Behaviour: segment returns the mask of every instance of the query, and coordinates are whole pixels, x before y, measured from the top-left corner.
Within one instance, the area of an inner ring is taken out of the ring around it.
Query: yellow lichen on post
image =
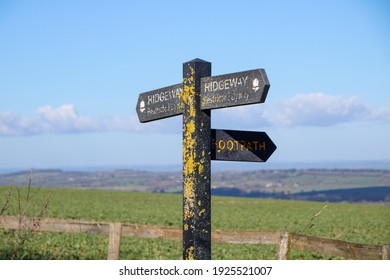
[[[189,260],[194,260],[194,252],[193,254],[194,250],[194,247],[192,246],[190,247],[186,250],[186,259]]]
[[[183,197],[184,201],[183,210],[183,220],[186,221],[190,219],[194,216],[193,208],[193,204],[195,199],[193,175],[195,171],[196,167],[194,148],[196,143],[195,132],[195,123],[194,116],[195,118],[194,101],[194,92],[195,94],[194,86],[192,82],[194,79],[193,75],[195,70],[191,67],[191,76],[183,80],[183,91],[182,98],[183,106],[189,107],[189,112],[190,112],[187,116],[183,116],[186,118],[183,123],[184,128],[183,137]],[[187,226],[182,229],[189,230],[188,223]]]

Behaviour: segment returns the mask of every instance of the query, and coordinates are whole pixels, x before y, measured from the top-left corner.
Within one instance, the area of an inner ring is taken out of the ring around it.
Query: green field
[[[311,218],[322,209],[326,203],[223,197],[212,197],[212,229],[218,229],[287,231],[325,237],[354,242],[375,245],[390,244],[390,206],[358,204],[340,204],[330,203],[313,221],[314,226],[309,228]],[[45,217],[65,218],[128,223],[161,225],[181,227],[181,195],[109,191],[41,188],[39,192],[34,188],[28,208],[31,216],[39,211],[46,197],[50,194],[49,205]],[[31,259],[105,259],[107,254],[108,237],[105,235],[85,234],[34,233],[18,255],[18,258]],[[181,259],[181,242],[152,239],[123,238],[121,245],[121,259]],[[273,259],[275,255],[275,246],[267,245],[213,245],[212,250],[213,259]],[[332,257],[307,252],[293,251],[292,257],[296,259],[324,259]],[[15,216],[18,212],[17,192],[14,187],[9,207],[3,214]],[[5,249],[10,232],[2,229],[0,243],[0,259],[6,258]],[[8,188],[0,186],[0,204],[5,199]],[[26,194],[26,188],[22,188],[22,199]]]

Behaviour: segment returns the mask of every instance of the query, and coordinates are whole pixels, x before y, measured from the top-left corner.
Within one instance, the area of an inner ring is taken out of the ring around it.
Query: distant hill
[[[257,197],[267,197],[289,199],[328,201],[371,202],[389,202],[390,170],[370,169],[289,169],[285,170],[228,171],[213,172],[211,182],[213,195],[219,195]],[[58,169],[47,169],[43,170],[23,171],[0,174],[0,186],[20,186],[27,185],[29,176],[33,179],[33,186],[42,186],[56,188],[104,189],[130,191],[178,193],[182,190],[182,172],[158,172],[124,169],[88,172],[84,171],[65,171]]]
[[[366,187],[358,188],[340,189],[320,191],[315,191],[296,193],[279,193],[275,192],[273,193],[256,191],[246,192],[236,188],[218,188],[212,190],[212,195],[225,196],[247,197],[254,198],[270,198],[277,199],[302,200],[324,202],[355,202],[378,203],[383,203],[390,204],[390,186],[388,187]]]

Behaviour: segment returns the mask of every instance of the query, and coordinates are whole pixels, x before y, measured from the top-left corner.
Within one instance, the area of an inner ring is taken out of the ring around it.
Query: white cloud
[[[330,126],[350,122],[382,122],[386,123],[390,122],[390,107],[372,108],[362,102],[360,98],[356,96],[348,97],[329,95],[322,93],[299,94],[286,100],[270,102],[263,104],[251,106],[246,106],[229,109],[218,110],[216,124],[220,126],[224,123],[229,123],[229,125],[238,129],[255,129],[267,126],[292,127],[295,126]]]
[[[38,108],[37,112],[38,118],[35,120],[38,126],[43,132],[52,133],[73,133],[94,131],[98,131],[104,129],[103,125],[100,121],[89,118],[90,117],[81,116],[77,111],[73,104],[66,104],[56,108],[50,106],[46,106]]]
[[[79,114],[77,110],[73,104],[65,104],[55,108],[49,105],[38,108],[35,115],[30,117],[20,116],[10,112],[0,112],[0,136],[16,136],[27,135],[50,134],[60,134],[83,133],[93,132],[116,131],[125,131],[134,132],[145,131],[169,133],[176,132],[180,132],[181,127],[176,118],[171,118],[170,120],[141,124],[135,114],[127,117],[119,116],[103,118],[92,118]]]
[[[80,115],[73,104],[65,104],[54,109],[52,106],[44,106],[37,109],[35,116],[29,117],[19,116],[9,112],[0,113],[0,136],[36,135],[37,134],[51,134],[76,133],[102,131],[109,129],[105,120],[94,119],[92,118]]]
[[[390,107],[372,108],[362,102],[358,96],[348,97],[328,95],[322,93],[298,94],[290,99],[277,102],[217,110],[212,111],[212,124],[213,128],[250,129],[256,129],[267,126],[329,126],[349,122],[379,122],[390,123]],[[181,133],[181,117],[176,117],[149,123],[141,124],[135,114],[127,117],[119,116],[107,118],[93,118],[80,115],[73,104],[65,104],[56,108],[45,106],[38,108],[35,115],[30,117],[22,116],[9,112],[0,112],[0,136],[7,136],[51,134],[80,133],[114,131],[144,132],[148,131],[156,133]]]
[[[371,109],[368,115],[366,116],[366,120],[370,121],[389,122],[390,122],[390,108],[388,107],[382,107],[380,108]]]
[[[32,134],[33,132],[36,128],[33,124],[32,120],[28,118],[14,115],[13,113],[9,112],[0,112],[0,135],[13,135]]]
[[[298,95],[277,104],[275,112],[266,111],[265,117],[269,122],[270,124],[282,126],[295,126],[299,125],[310,126],[326,126],[353,121],[360,121],[367,117],[366,116],[371,114],[371,110],[367,106],[363,104],[359,98],[355,96],[348,98],[338,96],[326,95],[322,93],[311,93]]]

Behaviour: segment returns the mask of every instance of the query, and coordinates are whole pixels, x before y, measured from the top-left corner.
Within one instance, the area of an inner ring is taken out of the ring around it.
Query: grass
[[[35,200],[37,204],[30,207],[38,207],[40,198],[44,199],[50,190],[53,190],[46,217],[78,219],[143,224],[150,224],[181,227],[182,219],[182,195],[89,190],[61,189],[42,189]],[[212,197],[212,229],[288,231],[298,233],[306,227],[311,218],[323,208],[324,203],[224,197]],[[328,203],[328,207],[314,220],[314,226],[305,231],[306,235],[320,236],[353,242],[375,245],[390,244],[390,207],[378,205],[350,204],[342,204]],[[33,237],[24,250],[22,259],[106,259],[108,239],[105,235],[88,234],[34,233]],[[152,239],[123,238],[121,246],[121,257],[125,259],[181,259],[181,242]],[[214,244],[212,250],[213,259],[272,259],[275,255],[275,246],[234,245]],[[329,256],[323,256],[306,252],[293,251],[293,259],[308,259],[329,258]],[[6,215],[15,215],[17,211],[16,199],[13,194]],[[0,200],[6,196],[8,188],[0,187]],[[0,259],[1,257],[1,244],[5,241],[4,237],[6,233],[3,229],[0,241]]]

